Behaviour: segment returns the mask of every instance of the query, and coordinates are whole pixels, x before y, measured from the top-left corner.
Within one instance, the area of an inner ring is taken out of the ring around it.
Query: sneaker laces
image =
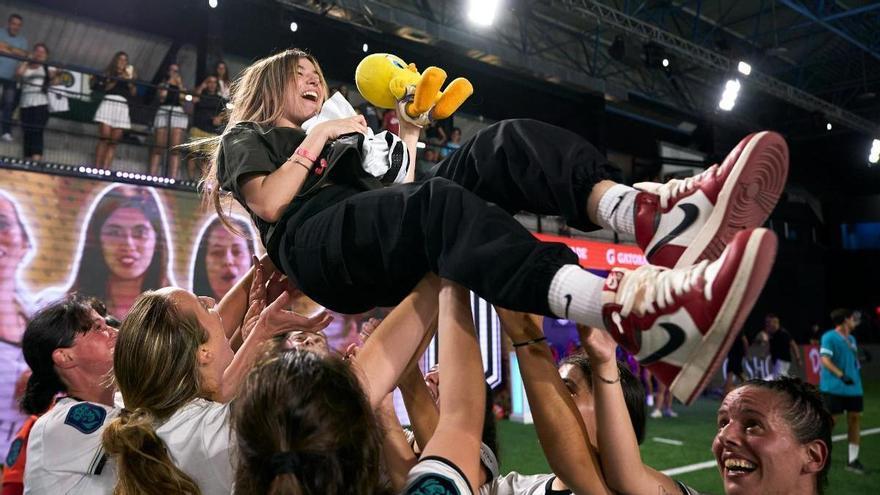
[[[637,188],[659,195],[661,208],[667,208],[670,200],[693,190],[700,181],[712,174],[717,174],[720,167],[716,164],[696,175],[682,179],[671,179],[665,183],[656,185],[656,187],[647,187],[647,184],[637,184]]]
[[[704,260],[699,263],[684,269],[671,269],[659,267],[652,265],[644,265],[626,274],[622,279],[616,298],[616,302],[621,305],[621,316],[628,316],[634,309],[637,315],[650,314],[674,304],[676,298],[693,289],[702,280],[706,280],[704,275],[710,260]],[[711,300],[711,292],[708,282],[703,287],[704,296],[707,300]]]

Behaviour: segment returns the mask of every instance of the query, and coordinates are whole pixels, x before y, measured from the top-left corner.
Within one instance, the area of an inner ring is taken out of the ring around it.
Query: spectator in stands
[[[749,343],[744,331],[741,331],[739,338],[735,340],[728,353],[727,360],[724,390],[725,395],[735,388],[735,380],[739,380],[740,383],[746,382],[746,378],[743,367],[743,361],[748,353]]]
[[[437,122],[432,122],[425,128],[425,136],[427,144],[439,147],[443,147],[446,143],[447,139],[446,133],[442,125]]]
[[[397,114],[396,109],[389,109],[385,111],[383,117],[381,130],[386,130],[394,134],[399,134],[399,120]]]
[[[106,169],[111,167],[117,143],[122,139],[123,131],[131,128],[128,99],[136,94],[136,88],[134,82],[136,75],[134,67],[130,65],[128,55],[122,51],[118,51],[113,57],[101,76],[93,76],[91,82],[93,90],[101,91],[104,95],[93,120],[99,124],[99,140],[96,147],[96,163],[97,167]]]
[[[231,83],[227,64],[223,61],[218,61],[215,65],[213,75],[218,79],[219,93],[225,100],[229,100],[230,96],[230,89]]]
[[[123,318],[137,297],[146,290],[161,288],[170,284],[170,243],[166,236],[166,228],[157,195],[150,189],[145,187],[119,185],[108,188],[95,207],[86,227],[86,236],[74,281],[68,292],[76,292],[82,295],[96,297],[105,301],[110,314]]]
[[[223,224],[219,217],[215,216],[202,232],[194,258],[191,283],[194,292],[198,294],[207,294],[219,301],[250,268],[254,254],[253,240],[255,236],[250,222],[232,216],[230,220],[238,232],[247,236],[237,235],[229,231]]]
[[[163,158],[163,154],[167,154],[167,168],[164,172],[167,177],[178,178],[180,162],[180,156],[178,151],[175,147],[182,144],[184,133],[188,126],[188,117],[182,106],[186,90],[177,63],[170,63],[167,68],[167,73],[160,83],[156,94],[159,103],[159,107],[154,119],[153,125],[155,141],[151,151],[150,168],[150,174],[156,176],[160,175],[160,163]]]
[[[49,112],[48,89],[56,77],[57,71],[45,64],[48,57],[48,47],[43,43],[36,43],[33,48],[29,61],[22,62],[16,70],[16,76],[21,82],[21,99],[20,104],[21,122],[23,133],[24,158],[38,161],[42,159],[43,151],[43,133],[49,118]]]
[[[857,342],[852,333],[859,323],[857,312],[842,308],[832,311],[831,318],[834,328],[825,332],[822,337],[820,351],[822,366],[820,373],[820,388],[824,400],[836,423],[842,413],[846,412],[847,425],[848,455],[846,469],[859,474],[864,474],[865,469],[859,459],[860,439],[860,419],[863,408],[863,399],[864,393],[861,381]]]
[[[799,368],[803,369],[803,365],[798,346],[786,329],[782,328],[780,324],[780,318],[776,315],[771,313],[765,316],[765,327],[769,340],[769,350],[771,362],[771,379],[777,378],[784,375],[789,375],[793,357]]]
[[[28,416],[19,411],[17,385],[22,375],[28,371],[21,349],[21,342],[31,310],[30,297],[23,292],[18,282],[19,270],[32,247],[29,235],[12,198],[4,191],[0,190],[0,261],[0,364],[0,444],[0,455],[5,455],[14,436]]]
[[[461,147],[462,132],[460,128],[454,127],[450,133],[448,139],[443,147],[442,156],[444,158],[452,153],[456,150]]]
[[[198,87],[193,98],[194,107],[193,114],[193,123],[189,134],[191,140],[210,138],[219,135],[223,129],[223,113],[226,109],[227,100],[221,95],[218,77],[212,75],[207,77]],[[204,171],[196,171],[197,165],[205,166],[208,162],[201,156],[205,151],[196,148],[188,163],[188,174],[191,179],[197,179]]]
[[[18,60],[10,57],[28,57],[27,49],[28,43],[25,37],[20,35],[23,19],[21,15],[14,13],[8,17],[7,29],[0,33],[0,84],[2,84],[2,97],[0,97],[0,133],[0,139],[10,143],[13,139],[11,132],[12,128],[12,116],[18,99],[17,82],[14,78]]]

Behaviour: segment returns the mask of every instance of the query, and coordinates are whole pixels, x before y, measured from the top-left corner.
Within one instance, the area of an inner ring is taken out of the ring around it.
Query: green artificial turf
[[[646,437],[641,449],[644,462],[657,469],[667,469],[712,460],[710,448],[715,431],[715,415],[719,402],[714,400],[702,399],[690,407],[677,406],[678,418],[648,419]],[[880,487],[880,433],[862,437],[860,453],[861,461],[869,471],[865,476],[843,470],[847,455],[847,444],[845,439],[833,443],[832,463],[827,494],[836,495],[845,495],[877,492]],[[547,473],[549,468],[541,450],[533,426],[501,421],[498,426],[498,437],[501,459],[501,473],[516,471],[524,474]],[[702,492],[714,494],[724,493],[717,470],[713,467],[680,475],[676,478]],[[865,409],[862,419],[862,430],[880,427],[880,382],[865,382]],[[657,437],[684,442],[681,446],[670,445],[653,440]],[[834,430],[834,434],[846,434],[845,422],[841,421]]]

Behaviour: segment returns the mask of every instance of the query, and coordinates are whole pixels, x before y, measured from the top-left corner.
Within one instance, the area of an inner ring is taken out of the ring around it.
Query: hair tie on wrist
[[[605,378],[598,374],[598,372],[594,371],[593,374],[597,378],[604,383],[609,384],[615,384],[621,381],[621,374],[619,368],[618,370],[618,374],[617,378],[613,380],[609,380]]]
[[[517,343],[513,343],[513,347],[516,348],[526,346],[537,343],[547,340],[547,336],[542,336],[542,337],[529,340],[522,342]]]
[[[303,157],[311,161],[312,162],[316,162],[317,160],[317,156],[316,156],[303,147],[298,147],[295,151],[294,153]]]

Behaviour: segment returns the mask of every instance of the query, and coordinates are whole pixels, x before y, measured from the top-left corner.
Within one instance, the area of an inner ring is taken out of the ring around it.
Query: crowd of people
[[[223,117],[229,98],[231,80],[227,64],[221,60],[217,62],[208,76],[194,88],[187,88],[182,79],[179,65],[174,62],[168,63],[158,85],[150,85],[138,80],[138,74],[125,51],[116,52],[103,70],[91,76],[90,83],[97,105],[93,120],[98,126],[98,141],[95,151],[94,164],[99,168],[112,168],[116,146],[123,140],[124,133],[132,128],[132,107],[148,107],[153,109],[152,134],[148,170],[150,174],[181,178],[181,154],[178,146],[190,139],[202,139],[218,135],[224,124]],[[2,85],[2,113],[0,125],[0,140],[13,142],[14,115],[17,108],[22,132],[23,158],[36,161],[42,160],[44,153],[44,132],[51,114],[68,110],[66,90],[51,88],[60,82],[62,70],[47,64],[50,56],[48,45],[41,42],[30,45],[22,32],[24,20],[20,14],[10,14],[5,31],[0,32],[0,81]],[[194,155],[187,160],[186,178],[195,179],[202,173],[202,161]]]
[[[580,136],[541,122],[522,120],[497,122],[464,142],[453,128],[443,146],[448,152],[423,181],[414,181],[417,168],[389,145],[387,167],[403,167],[398,180],[364,173],[354,136],[368,132],[365,114],[324,121],[304,132],[302,124],[320,113],[329,90],[316,58],[293,48],[260,60],[246,69],[236,83],[224,129],[196,143],[210,154],[205,194],[217,211],[217,221],[206,225],[192,273],[194,293],[177,287],[164,262],[169,249],[154,193],[124,185],[106,191],[90,220],[80,268],[99,266],[122,275],[105,280],[80,272],[63,294],[13,316],[1,342],[31,369],[19,404],[28,416],[13,436],[7,457],[3,493],[359,493],[697,493],[693,489],[643,463],[638,447],[646,432],[646,395],[638,377],[615,354],[620,345],[664,387],[659,412],[670,416],[672,396],[691,404],[711,380],[760,294],[773,262],[777,240],[762,225],[782,191],[788,166],[786,142],[772,131],[749,135],[723,161],[697,177],[634,188],[619,183],[619,171]],[[711,445],[725,493],[823,493],[831,463],[833,414],[844,412],[857,429],[862,402],[851,311],[832,313],[835,329],[822,336],[823,372],[823,393],[780,370],[779,377],[744,381],[723,396]],[[515,351],[542,449],[552,472],[540,475],[502,474],[471,306],[471,290],[494,305]],[[650,264],[631,270],[613,268],[606,278],[583,269],[567,246],[538,241],[510,216],[519,210],[562,215],[574,229],[605,228],[634,235]],[[120,51],[97,82],[106,94],[100,108],[103,165],[108,166],[136,74]],[[362,332],[362,342],[341,351],[330,349],[322,332],[332,319],[325,311],[305,316],[290,309],[305,295],[328,309],[353,315],[383,305],[394,309]],[[543,333],[543,317],[575,320],[583,351],[556,363]],[[173,124],[185,89],[173,64],[158,92],[158,119],[172,121],[164,143],[183,140]],[[401,110],[387,119],[412,158],[423,129]],[[3,239],[15,237],[19,260],[27,250],[27,231],[6,207]],[[440,364],[431,378],[423,377],[418,360],[436,333]],[[399,386],[412,424],[409,434],[399,424],[389,396]],[[267,254],[261,257],[239,235],[253,224]],[[701,212],[688,226],[681,223],[675,205]],[[850,439],[849,466],[858,467],[858,438]],[[251,218],[230,215],[227,200],[236,200]],[[220,75],[199,89],[221,93]],[[751,188],[756,177],[782,178]],[[766,195],[760,202],[745,191]]]

